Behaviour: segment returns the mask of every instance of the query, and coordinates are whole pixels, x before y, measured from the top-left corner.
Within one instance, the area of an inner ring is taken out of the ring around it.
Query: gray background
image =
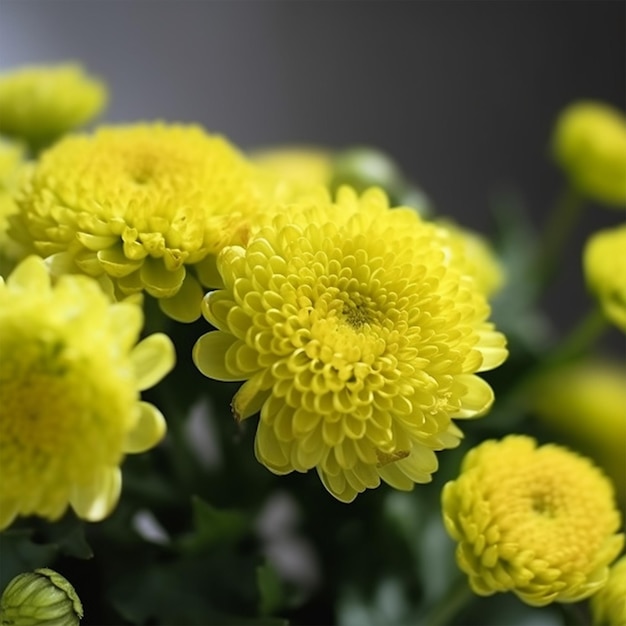
[[[460,2],[258,0],[254,1],[0,0],[0,70],[26,63],[76,59],[107,80],[113,96],[104,120],[116,122],[157,119],[200,123],[247,148],[287,142],[323,144],[338,148],[357,143],[376,145],[392,154],[410,176],[421,184],[441,212],[450,214],[466,225],[488,232],[491,227],[488,204],[493,189],[510,185],[520,190],[538,225],[556,198],[562,181],[548,154],[548,135],[559,109],[578,98],[602,99],[624,108],[626,83],[625,34],[626,3],[608,1]],[[568,271],[547,297],[546,304],[567,327],[588,305],[580,270],[580,248],[589,231],[621,221],[623,215],[600,207],[589,208],[567,252]]]

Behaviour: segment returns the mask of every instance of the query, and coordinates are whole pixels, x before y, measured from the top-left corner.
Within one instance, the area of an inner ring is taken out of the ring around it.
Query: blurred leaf
[[[491,209],[496,225],[496,237],[494,242],[505,271],[505,287],[492,299],[492,318],[498,328],[508,336],[513,337],[531,351],[541,350],[550,331],[548,319],[536,306],[538,287],[533,268],[537,244],[537,234],[531,222],[529,213],[518,193],[511,191],[501,191],[494,196]]]
[[[43,539],[40,543],[45,543],[57,547],[60,554],[82,559],[89,559],[93,557],[93,551],[86,539],[85,534],[85,523],[72,513],[65,516],[56,523],[45,523],[41,530],[40,534]],[[39,535],[34,538],[39,540]]]
[[[246,516],[239,511],[230,510],[220,511],[195,495],[192,499],[194,532],[180,540],[180,546],[184,551],[199,552],[217,544],[232,543],[240,539],[249,531],[250,525]]]
[[[198,563],[178,562],[161,566],[155,565],[119,581],[111,591],[110,595],[114,606],[124,618],[134,624],[142,624],[150,621],[160,624],[174,624],[182,626],[205,626],[211,624],[229,624],[228,616],[215,609],[203,585],[204,581],[202,569]]]
[[[13,577],[21,573],[31,571],[37,568],[48,566],[56,556],[58,549],[56,545],[35,543],[30,539],[33,533],[32,529],[16,529],[3,531],[0,535],[0,553],[1,557],[0,578],[0,592]]]
[[[378,584],[373,594],[365,598],[363,593],[355,587],[349,587],[340,597],[338,609],[338,622],[340,626],[379,626],[383,624],[387,626],[403,626],[407,624],[407,619],[410,609],[410,603],[407,597],[405,582],[395,578],[383,578]]]
[[[282,583],[276,571],[269,562],[257,567],[257,582],[260,596],[259,611],[262,616],[269,616],[277,612],[284,604],[284,596]]]

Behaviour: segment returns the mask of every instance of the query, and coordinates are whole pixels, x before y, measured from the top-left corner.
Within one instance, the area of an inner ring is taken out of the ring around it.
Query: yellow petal
[[[237,421],[241,421],[251,416],[260,411],[270,392],[266,389],[263,389],[262,385],[264,378],[264,372],[259,372],[243,384],[234,396],[232,402],[232,409],[234,416]]]
[[[131,354],[131,358],[135,373],[138,390],[142,391],[151,387],[158,383],[161,379],[171,371],[174,366],[176,359],[174,345],[168,336],[162,333],[155,333],[142,341],[134,348]]]
[[[161,260],[148,257],[144,261],[139,272],[146,291],[155,298],[163,298],[172,297],[180,289],[186,274],[186,270],[183,265],[173,271],[168,271]]]
[[[215,255],[209,254],[206,258],[194,265],[200,281],[202,285],[209,287],[216,288],[222,287],[223,283],[217,267],[217,259]]]
[[[237,306],[231,294],[223,290],[216,290],[206,294],[202,302],[202,312],[205,319],[211,323],[216,328],[220,330],[228,330],[227,316],[232,307]]]
[[[40,257],[34,256],[30,256],[19,264],[13,271],[8,278],[6,282],[11,289],[19,289],[30,290],[34,293],[40,291],[49,290],[51,282],[49,273],[44,262]]]
[[[138,306],[124,302],[113,304],[110,309],[110,330],[123,346],[131,347],[136,343],[143,325],[143,316],[142,309]]]
[[[85,232],[76,232],[76,237],[85,248],[92,251],[101,251],[114,245],[118,241],[118,237],[114,235],[96,235]]]
[[[358,493],[348,482],[343,472],[336,475],[331,475],[326,473],[318,467],[317,470],[321,481],[327,490],[336,498],[342,502],[349,503],[355,499]]]
[[[139,415],[136,423],[133,428],[127,435],[126,441],[124,445],[124,452],[129,453],[138,453],[143,452],[155,446],[164,437],[166,430],[166,423],[162,414],[156,407],[149,403],[143,402],[139,402],[138,407]]]
[[[107,467],[101,469],[91,482],[86,485],[75,485],[70,496],[70,503],[78,516],[89,521],[99,521],[105,518],[113,509],[117,503],[121,490],[121,472],[119,467]]]
[[[2,501],[0,505],[0,531],[4,529],[10,525],[17,516],[18,512],[18,502],[13,502],[7,503],[6,501]]]
[[[134,261],[129,259],[125,256],[121,245],[104,249],[100,249],[97,253],[97,258],[107,274],[116,278],[127,276],[141,267],[142,261],[136,260]]]
[[[237,381],[245,379],[245,375],[240,373],[233,374],[225,365],[225,356],[228,349],[240,340],[222,331],[212,331],[200,337],[194,346],[192,356],[194,362],[196,366],[205,376],[222,381]]]
[[[479,377],[472,375],[457,376],[457,380],[466,387],[467,391],[461,398],[461,407],[458,413],[452,417],[458,418],[477,417],[487,412],[493,403],[494,397],[493,391],[489,384]]]
[[[506,359],[508,355],[508,351],[506,348],[506,338],[501,334],[493,330],[486,332],[479,332],[480,340],[477,349],[482,355],[483,359],[481,365],[476,371],[480,372],[490,370],[502,364]]]
[[[204,293],[198,281],[189,273],[187,273],[181,287],[177,293],[171,297],[159,299],[159,305],[162,311],[169,317],[177,321],[185,323],[190,323],[198,319],[201,314],[201,305]]]
[[[258,427],[255,439],[255,453],[257,460],[273,472],[277,474],[289,474],[292,470],[290,460],[290,456],[287,452],[289,445],[279,442],[272,427],[267,425],[261,420]]]

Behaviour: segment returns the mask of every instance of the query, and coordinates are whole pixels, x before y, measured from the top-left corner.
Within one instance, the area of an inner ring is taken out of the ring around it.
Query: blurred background
[[[620,1],[536,2],[254,1],[196,1],[0,0],[0,71],[23,64],[77,60],[109,83],[112,98],[104,119],[111,122],[163,119],[169,121],[198,122],[247,149],[284,143],[317,144],[340,149],[355,144],[373,145],[389,153],[431,198],[437,210],[489,235],[492,229],[491,208],[494,195],[503,189],[516,190],[538,228],[559,194],[563,179],[549,156],[549,136],[559,110],[577,99],[599,99],[624,108],[626,89],[626,4]],[[587,304],[580,266],[580,248],[591,230],[617,223],[620,214],[600,207],[590,207],[566,251],[568,269],[548,295],[546,305],[565,327],[573,324]]]
[[[167,121],[202,124],[210,131],[225,135],[245,151],[283,144],[315,145],[341,149],[356,145],[371,145],[389,154],[432,201],[438,213],[491,236],[495,231],[494,211],[504,194],[512,205],[526,208],[532,227],[540,230],[566,182],[550,156],[550,136],[557,116],[568,104],[581,99],[601,100],[623,109],[626,104],[626,2],[600,0],[521,2],[456,1],[160,0],[0,0],[0,72],[26,64],[77,61],[108,84],[112,98],[101,122]],[[295,581],[316,591],[292,617],[295,624],[337,623],[364,626],[359,589],[341,588],[348,570],[356,580],[381,577],[380,603],[403,608],[384,578],[391,573],[414,586],[413,557],[419,565],[425,590],[432,593],[446,584],[446,570],[438,560],[442,537],[437,491],[461,459],[452,451],[432,490],[416,491],[415,501],[381,489],[364,494],[349,509],[322,494],[316,476],[285,476],[276,492],[269,472],[260,471],[252,455],[240,455],[241,448],[251,449],[252,430],[235,440],[231,421],[214,419],[216,432],[201,440],[192,429],[186,436],[206,456],[219,454],[210,442],[222,441],[224,457],[195,477],[199,494],[220,507],[240,504],[256,510],[264,500],[258,530],[275,565],[283,554],[282,572],[290,570]],[[552,319],[553,338],[566,333],[593,304],[583,285],[580,251],[592,232],[623,222],[624,213],[590,203],[564,252],[563,268],[542,303]],[[94,545],[111,559],[63,564],[97,622],[102,576],[120,576],[133,599],[139,581],[125,547],[127,507],[109,521],[90,530]],[[519,624],[556,624],[507,597],[476,605],[475,624],[495,623],[514,606]],[[157,571],[179,577],[179,587],[194,583],[236,587],[238,571],[232,566],[229,580],[216,559],[212,578],[196,579],[167,563]],[[141,493],[151,467],[125,464],[125,493]],[[506,427],[508,404],[482,429],[475,425],[465,445]],[[297,514],[301,509],[317,553],[307,554],[313,544],[294,545]],[[624,334],[614,329],[603,338],[604,350],[625,357]],[[389,533],[387,519],[419,521],[421,535],[411,525],[402,526],[413,543]],[[216,411],[226,411],[234,388],[214,385]],[[146,595],[146,605],[158,601],[165,584],[157,577],[144,580],[144,592],[153,583],[160,593]],[[194,404],[187,425],[208,419],[209,407]],[[151,457],[168,469],[173,447],[163,446]],[[514,378],[505,367],[495,373],[494,386],[503,389]],[[187,529],[167,508],[166,526],[174,535]],[[177,351],[189,355],[198,333],[192,327]],[[180,388],[209,384],[196,370]],[[406,553],[406,545],[418,545],[419,558]],[[226,477],[246,489],[233,491]],[[188,483],[178,494],[187,503]],[[227,563],[232,558],[228,546],[222,555]]]

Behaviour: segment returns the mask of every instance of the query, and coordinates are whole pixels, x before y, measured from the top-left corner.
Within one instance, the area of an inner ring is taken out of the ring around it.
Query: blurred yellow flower
[[[0,275],[4,275],[13,268],[18,259],[22,257],[24,253],[23,248],[8,235],[8,216],[17,212],[17,206],[14,199],[14,194],[18,179],[19,172],[23,162],[24,154],[24,145],[0,138]]]
[[[163,310],[174,319],[187,322],[199,318],[203,286],[219,286],[214,257],[224,245],[243,243],[247,237],[251,219],[258,210],[260,193],[256,186],[255,169],[226,139],[208,134],[198,127],[155,123],[101,128],[93,135],[77,135],[64,138],[39,158],[18,197],[19,212],[11,231],[18,240],[32,244],[39,255],[50,258],[54,273],[78,271],[112,282],[118,298],[143,291],[158,299]]]
[[[620,226],[599,231],[590,237],[585,246],[583,257],[583,268],[588,289],[597,297],[605,314],[616,326],[626,331],[626,224]]]
[[[574,187],[589,198],[620,207],[626,206],[626,118],[623,112],[605,103],[589,101],[582,101],[570,105],[560,114],[555,127],[553,139],[553,149],[556,160],[568,174]]]
[[[608,581],[604,587],[591,597],[590,604],[592,616],[592,622],[594,626],[624,626],[626,623],[626,556],[622,556],[610,569]]]
[[[447,262],[445,245],[436,226],[422,221],[412,209],[389,209],[385,193],[373,188],[359,197],[351,188],[343,187],[334,202],[322,191],[307,203],[284,206],[275,218],[251,237],[247,247],[227,246],[217,260],[225,288],[206,295],[202,314],[219,330],[201,336],[193,350],[195,363],[204,375],[220,380],[247,380],[232,400],[234,416],[241,421],[261,411],[255,444],[257,459],[277,475],[316,468],[325,487],[339,500],[350,503],[360,491],[379,486],[381,478],[396,489],[411,490],[415,483],[429,482],[438,465],[434,451],[457,446],[462,434],[451,419],[482,416],[493,402],[493,390],[475,374],[499,366],[507,356],[504,337],[488,322],[489,306],[472,279]]]
[[[102,82],[86,74],[79,64],[68,63],[59,65],[44,65],[28,66],[0,75],[0,133],[22,139],[35,148],[52,141],[63,134],[88,122],[101,112],[107,102],[107,90]]]
[[[250,154],[251,160],[261,169],[277,179],[286,181],[295,190],[293,193],[300,191],[306,192],[318,186],[329,186],[332,174],[332,152],[323,148],[310,146],[284,146],[268,149],[255,151]]]
[[[489,440],[470,450],[464,458],[459,477],[445,485],[442,496],[444,522],[451,537],[458,542],[456,554],[459,566],[469,577],[470,586],[476,594],[484,596],[511,591],[529,605],[541,606],[554,602],[575,602],[590,596],[606,583],[610,563],[620,554],[624,541],[623,535],[617,533],[621,523],[610,481],[588,460],[560,446],[550,444],[538,447],[531,437],[511,435],[500,441]]]
[[[442,228],[441,235],[448,243],[449,253],[453,261],[457,259],[462,263],[461,271],[473,277],[477,286],[484,294],[488,298],[494,295],[504,285],[504,270],[488,239],[478,233],[466,228],[461,227],[448,219],[441,219],[436,222]]]
[[[5,282],[0,282],[0,445],[0,529],[5,528],[19,515],[36,515],[52,520],[59,518],[70,504],[80,518],[97,521],[109,514],[118,500],[121,486],[120,464],[125,453],[142,452],[156,445],[165,433],[165,419],[153,405],[139,401],[139,392],[153,386],[174,366],[174,347],[167,336],[156,333],[137,343],[143,320],[141,308],[132,304],[110,302],[92,278],[79,275],[62,276],[53,287],[43,260],[33,256],[21,262]]]
[[[529,390],[527,397],[531,408],[537,416],[566,442],[573,445],[582,452],[591,456],[604,469],[614,482],[619,497],[626,505],[626,365],[622,362],[594,359],[587,359],[559,367],[544,373]]]
[[[83,616],[83,609],[82,604],[74,588],[68,580],[56,571],[48,568],[41,568],[34,571],[20,574],[12,579],[4,590],[0,599],[0,625],[5,626],[78,626]]]
[[[11,141],[5,138],[0,138],[0,190],[13,189],[17,181],[17,173],[24,157],[24,146],[18,142]]]

